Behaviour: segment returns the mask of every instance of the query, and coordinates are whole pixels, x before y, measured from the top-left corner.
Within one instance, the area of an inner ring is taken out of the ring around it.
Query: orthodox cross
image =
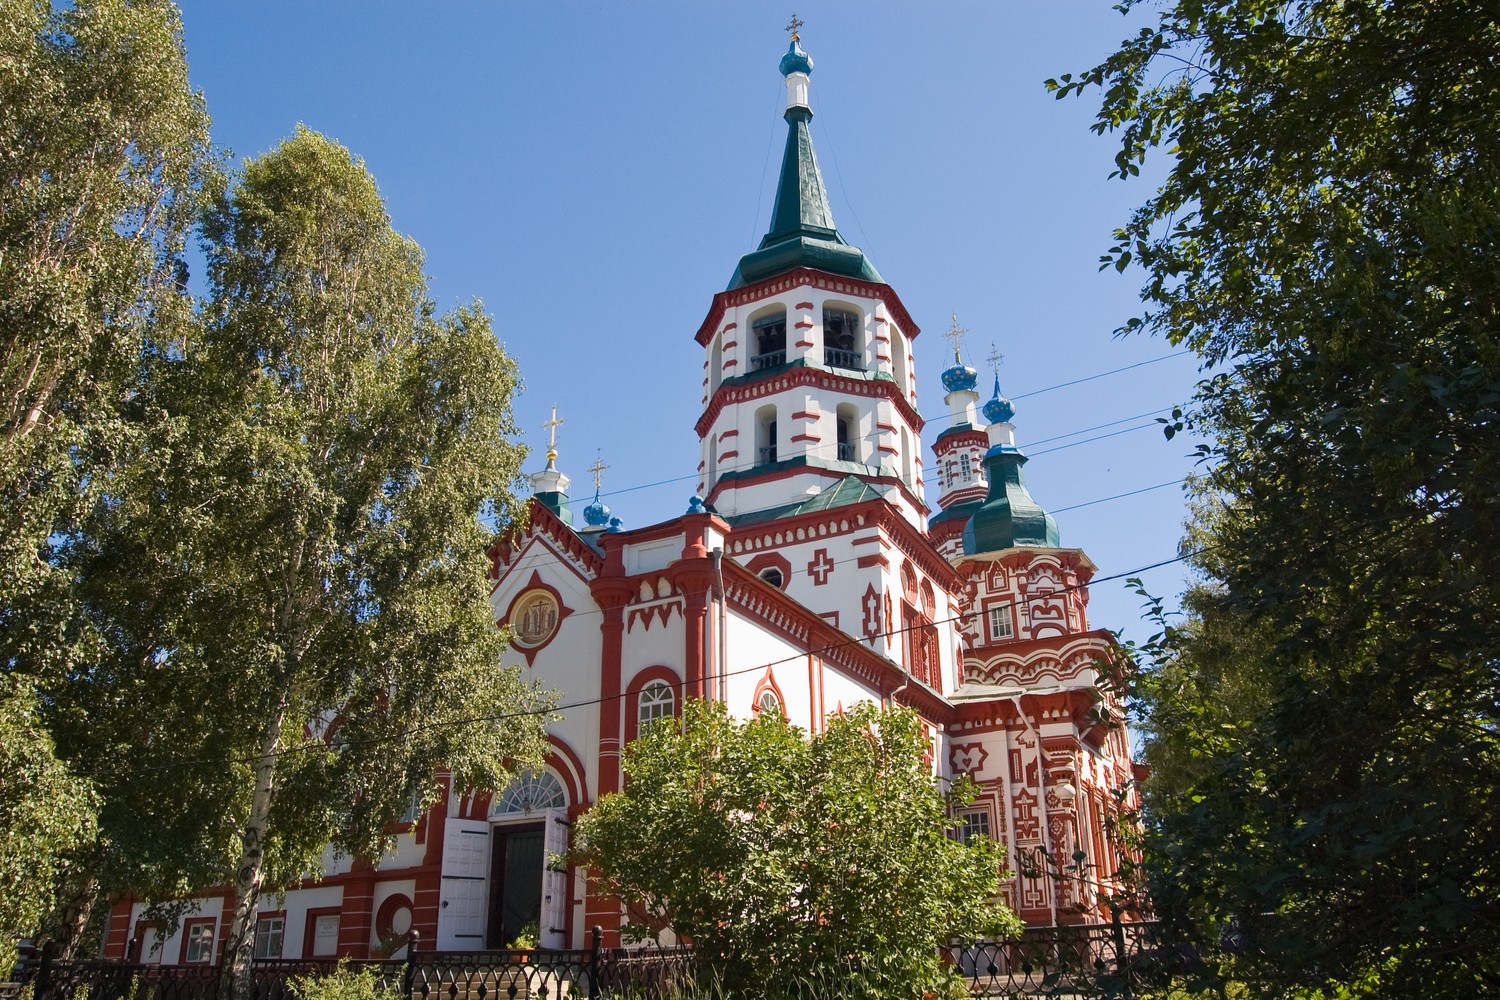
[[[955,314],[952,314],[952,324],[951,329],[942,335],[951,341],[955,358],[955,363],[961,364],[960,351],[961,338],[969,331],[959,325]]]
[[[1000,353],[992,342],[992,349],[987,359],[997,380],[998,378],[998,370],[1003,360],[1003,354]]]
[[[555,444],[556,428],[566,422],[557,417],[557,408],[555,402],[551,408],[551,418],[543,423],[543,427],[547,428],[549,432],[549,444],[547,454],[549,466],[554,462],[557,456]]]
[[[799,31],[800,27],[806,23],[797,17],[794,11],[789,23],[784,30],[790,32],[791,40],[795,42],[800,40]]]
[[[587,469],[594,474],[596,490],[596,497],[601,486],[602,480],[602,472],[610,467],[607,464],[603,463],[601,458],[596,457],[596,461]]]

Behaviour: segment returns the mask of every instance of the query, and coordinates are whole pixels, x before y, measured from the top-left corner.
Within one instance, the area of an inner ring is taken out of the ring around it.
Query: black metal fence
[[[973,995],[987,997],[1066,997],[1093,1000],[1165,995],[1174,989],[1194,988],[1201,978],[1201,965],[1192,949],[1164,940],[1156,921],[1116,921],[1112,923],[1076,925],[1028,929],[1016,940],[957,942],[947,950],[947,958],[966,980]]]
[[[422,952],[413,940],[402,957],[389,960],[351,960],[344,963],[351,971],[371,970],[384,988],[405,1000],[602,1000],[624,996],[636,1000],[664,1000],[694,993],[695,965],[692,949],[603,949],[597,928],[590,948],[578,950],[511,950],[480,952]],[[944,949],[945,957],[966,981],[973,996],[1003,998],[1040,997],[1103,1000],[1164,995],[1197,979],[1193,952],[1161,940],[1156,922],[1118,921],[1111,923],[1028,929],[1015,940],[957,942]],[[13,978],[30,988],[35,1000],[221,1000],[221,969],[212,965],[150,965],[102,961],[53,961],[43,956],[22,964]],[[252,975],[255,1000],[295,1000],[289,983],[300,977],[330,973],[339,963],[322,961],[254,962]]]
[[[691,987],[693,963],[690,949],[614,949],[601,947],[601,933],[595,928],[591,948],[579,950],[506,950],[482,952],[422,952],[412,939],[403,957],[386,960],[346,960],[342,965],[351,971],[370,970],[383,988],[407,1000],[593,1000],[626,995],[639,1000],[661,1000],[684,993]],[[217,965],[157,965],[96,960],[63,962],[44,955],[22,964],[13,975],[15,993],[29,986],[34,1000],[220,1000],[222,969]],[[255,961],[251,970],[254,1000],[296,1000],[290,984],[297,978],[329,974],[341,965],[332,959],[307,961]]]

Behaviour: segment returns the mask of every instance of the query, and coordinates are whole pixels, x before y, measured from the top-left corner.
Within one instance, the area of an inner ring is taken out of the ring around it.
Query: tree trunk
[[[253,1000],[253,984],[251,975],[258,906],[264,875],[264,845],[268,832],[268,819],[273,799],[276,758],[286,706],[284,697],[276,706],[264,729],[253,797],[242,837],[242,845],[234,876],[234,910],[225,944],[225,958],[222,966],[220,995],[235,1000]]]
[[[59,887],[57,907],[44,923],[41,936],[55,942],[58,949],[56,957],[64,961],[74,961],[78,949],[83,940],[100,894],[100,884],[94,875],[84,875],[80,881],[69,879]]]

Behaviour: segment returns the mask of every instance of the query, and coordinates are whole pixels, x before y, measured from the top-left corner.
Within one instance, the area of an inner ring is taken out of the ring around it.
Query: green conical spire
[[[742,257],[729,285],[731,290],[793,268],[802,266],[883,284],[883,280],[859,249],[849,245],[837,231],[807,125],[814,114],[805,102],[805,84],[812,65],[794,38],[791,50],[782,62],[782,70],[789,80],[789,104],[784,114],[788,132],[770,228],[757,250]]]
[[[1025,486],[1022,467],[1028,459],[1016,449],[997,446],[990,449],[983,462],[988,478],[988,495],[984,504],[971,517],[963,532],[963,550],[967,556],[1025,545],[1056,548],[1061,544],[1055,519],[1036,503]]]

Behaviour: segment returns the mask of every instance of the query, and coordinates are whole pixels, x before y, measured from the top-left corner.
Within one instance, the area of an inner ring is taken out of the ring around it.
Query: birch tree
[[[514,441],[510,405],[518,375],[477,304],[438,317],[427,294],[419,249],[394,231],[371,176],[343,147],[301,127],[289,140],[249,164],[208,213],[204,227],[211,291],[199,328],[160,359],[142,406],[150,438],[109,484],[113,497],[89,532],[97,562],[138,566],[138,578],[99,594],[94,606],[132,655],[119,657],[112,690],[171,692],[143,721],[150,758],[130,780],[146,785],[182,779],[190,790],[194,848],[235,892],[225,971],[237,996],[247,996],[259,896],[316,869],[325,844],[373,857],[387,843],[384,831],[416,798],[431,802],[436,769],[451,769],[456,786],[503,787],[516,769],[541,763],[548,700],[516,672],[498,666],[503,639],[487,604],[486,517],[511,522],[519,512],[511,493],[524,452]]]

